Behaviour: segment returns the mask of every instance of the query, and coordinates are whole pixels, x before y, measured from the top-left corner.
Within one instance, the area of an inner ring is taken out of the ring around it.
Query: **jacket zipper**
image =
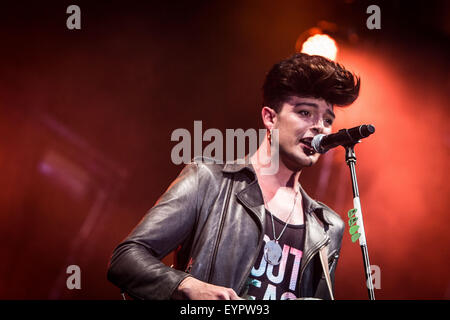
[[[234,182],[234,179],[231,179],[230,186],[227,192],[225,207],[222,215],[220,224],[219,229],[219,231],[217,239],[213,253],[212,259],[209,272],[208,282],[211,283],[211,282],[213,275],[213,268],[216,258],[220,241],[228,209],[230,197]]]

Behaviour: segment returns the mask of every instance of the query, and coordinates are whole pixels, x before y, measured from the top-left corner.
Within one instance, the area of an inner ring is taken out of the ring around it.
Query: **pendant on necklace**
[[[265,244],[264,251],[264,257],[266,261],[272,265],[278,265],[280,262],[282,255],[282,250],[280,246],[276,240],[270,240]]]

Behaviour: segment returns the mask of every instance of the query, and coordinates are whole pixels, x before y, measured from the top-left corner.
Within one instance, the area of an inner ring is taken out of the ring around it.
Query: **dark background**
[[[194,120],[202,120],[203,129],[260,129],[261,87],[265,74],[274,63],[294,53],[295,42],[301,33],[323,21],[335,23],[338,29],[333,33],[340,49],[337,60],[362,77],[361,96],[353,106],[338,110],[334,130],[366,123],[373,123],[378,131],[357,147],[357,169],[371,263],[381,268],[381,289],[375,290],[378,299],[450,299],[448,210],[449,134],[449,63],[450,7],[447,1],[169,1],[75,1],[2,2],[0,10],[0,233],[1,237],[0,299],[120,299],[119,290],[106,280],[107,263],[114,247],[128,234],[181,170],[182,166],[173,164],[169,154],[176,143],[169,139],[176,128],[185,128],[192,132]],[[334,208],[346,221],[346,212],[353,207],[349,176],[342,149],[335,149],[323,157],[317,166],[302,173],[302,183],[310,195]],[[336,299],[367,299],[360,249],[345,232],[336,281]],[[72,263],[81,267],[82,290],[67,290],[66,285],[66,267]],[[68,30],[66,8],[73,3],[81,7],[81,30]],[[372,3],[381,7],[381,30],[368,30],[366,9]],[[171,264],[170,256],[163,261]]]

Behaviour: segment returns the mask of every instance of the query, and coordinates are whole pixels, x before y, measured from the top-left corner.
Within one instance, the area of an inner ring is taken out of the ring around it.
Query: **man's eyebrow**
[[[318,108],[318,105],[316,103],[304,102],[300,102],[293,105],[295,106],[293,107],[297,107],[303,105],[314,107],[314,108]],[[327,113],[333,117],[333,118],[337,118],[336,117],[332,110],[328,109],[327,108],[326,113]]]
[[[336,118],[335,114],[333,113],[334,112],[329,109],[327,109],[326,112],[327,113],[333,117],[333,119]]]
[[[294,103],[294,107],[297,107],[303,105],[311,106],[317,108],[318,108],[318,105],[316,103],[306,102],[299,102],[295,104]]]

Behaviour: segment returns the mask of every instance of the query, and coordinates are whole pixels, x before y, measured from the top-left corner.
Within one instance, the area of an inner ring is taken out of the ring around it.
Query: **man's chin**
[[[308,155],[303,155],[293,158],[292,158],[286,161],[283,161],[287,168],[293,171],[299,171],[306,167],[310,167],[314,165],[318,160],[318,156],[316,155],[306,156]]]
[[[314,165],[317,161],[318,159],[316,157],[312,156],[307,156],[302,159],[302,163],[303,167],[310,167]]]

